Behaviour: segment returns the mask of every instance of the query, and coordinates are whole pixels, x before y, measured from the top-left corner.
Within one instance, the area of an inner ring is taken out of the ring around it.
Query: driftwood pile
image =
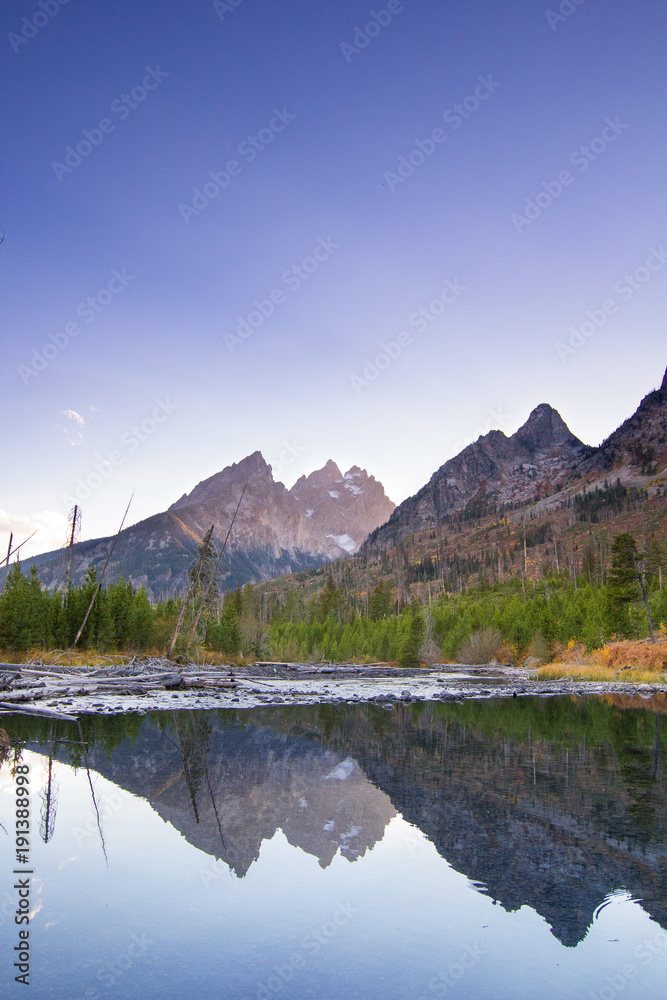
[[[325,675],[331,674],[342,675],[367,675],[372,671],[380,670],[384,673],[389,671],[398,675],[400,671],[383,662],[364,664],[324,663],[320,662],[312,663],[273,661],[257,661],[253,666],[266,672],[286,672],[290,674]]]
[[[243,679],[257,684],[260,677],[335,674],[367,674],[387,665],[381,664],[356,665],[350,664],[296,663],[257,661],[252,668],[242,669],[243,677],[235,676],[232,667],[188,664],[184,666],[162,657],[109,658],[104,664],[93,666],[67,663],[68,655],[63,652],[60,662],[29,661],[23,664],[0,664],[0,709],[31,702],[94,695],[139,696],[165,690],[203,689],[209,691],[235,689]]]
[[[234,667],[222,665],[183,663],[164,657],[110,655],[93,665],[86,664],[83,656],[78,656],[70,650],[48,654],[48,662],[38,659],[21,664],[0,663],[0,714],[15,712],[72,720],[74,716],[62,715],[63,706],[71,706],[76,711],[76,698],[88,697],[111,698],[151,696],[166,691],[174,692],[198,689],[208,694],[226,691],[238,691],[246,686],[250,692],[257,693],[257,685],[271,686],[277,681],[326,675],[372,677],[411,675],[414,671],[402,670],[383,663],[360,664],[310,663],[259,661],[248,667]],[[93,703],[91,708],[103,708],[106,702]]]
[[[163,690],[174,690],[190,688],[219,689],[232,689],[237,685],[230,667],[199,667],[195,665],[181,666],[171,661],[157,657],[145,658],[112,658],[102,665],[86,666],[36,661],[23,664],[0,664],[0,689],[3,707],[30,701],[91,695],[137,696]]]

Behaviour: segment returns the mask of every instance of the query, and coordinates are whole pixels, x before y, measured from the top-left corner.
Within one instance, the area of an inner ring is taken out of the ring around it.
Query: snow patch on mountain
[[[357,545],[353,539],[347,534],[336,535],[328,533],[326,537],[334,539],[341,548],[350,553],[356,549]]]

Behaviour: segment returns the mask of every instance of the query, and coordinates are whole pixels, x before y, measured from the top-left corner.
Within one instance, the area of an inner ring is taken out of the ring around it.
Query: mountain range
[[[644,398],[635,412],[597,448],[585,444],[571,432],[556,409],[543,402],[533,409],[525,423],[511,437],[494,429],[439,467],[423,488],[396,507],[388,498],[381,483],[356,465],[343,474],[334,461],[298,480],[290,490],[274,480],[272,470],[258,451],[203,481],[165,510],[121,531],[105,577],[107,584],[122,575],[136,586],[143,585],[153,601],[185,590],[197,548],[212,524],[215,541],[220,548],[245,486],[245,492],[221,567],[221,585],[224,590],[249,582],[269,581],[284,574],[314,570],[331,561],[355,555],[378,557],[409,537],[423,536],[449,523],[530,508],[531,517],[567,506],[576,494],[617,480],[661,497],[667,484],[667,370],[659,387]],[[76,544],[72,557],[72,580],[78,584],[90,566],[103,567],[111,543],[109,537]],[[63,549],[32,558],[42,583],[50,588],[63,585],[67,555]]]
[[[501,512],[530,505],[541,510],[560,503],[564,493],[603,485],[605,480],[620,479],[623,484],[656,490],[664,487],[667,464],[667,370],[660,387],[645,397],[634,414],[596,448],[586,445],[573,435],[557,411],[548,404],[540,404],[531,413],[525,424],[509,437],[499,430],[492,430],[441,466],[422,489],[395,508],[388,522],[371,533],[366,548],[371,551],[386,550],[410,535],[432,529],[456,515],[468,517]]]
[[[274,480],[271,468],[258,451],[198,484],[191,492],[180,497],[165,511],[143,520],[120,533],[104,578],[105,583],[117,580],[120,575],[137,586],[144,585],[151,600],[163,599],[185,590],[197,549],[210,526],[214,527],[213,538],[219,552],[243,493],[243,497],[221,566],[221,586],[226,590],[249,581],[269,580],[283,573],[315,568],[328,561],[356,552],[371,530],[385,522],[395,508],[381,484],[356,465],[343,474],[335,463],[329,460],[323,468],[300,478],[290,490]],[[76,544],[72,551],[71,579],[79,584],[92,564],[99,571],[106,561],[111,538],[101,538]],[[66,551],[62,549],[37,556],[28,562],[36,566],[41,582],[49,588],[62,586],[66,574]]]

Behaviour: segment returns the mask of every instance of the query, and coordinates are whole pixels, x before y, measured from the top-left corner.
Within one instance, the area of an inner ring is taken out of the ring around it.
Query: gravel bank
[[[300,705],[374,702],[391,711],[396,704],[438,700],[449,702],[480,698],[572,695],[576,696],[614,694],[646,698],[660,692],[667,692],[667,684],[637,684],[617,682],[594,683],[568,680],[544,682],[530,680],[527,671],[518,668],[441,666],[430,669],[410,670],[371,668],[328,668],[295,676],[285,669],[267,667],[234,671],[234,686],[215,691],[192,687],[123,695],[80,692],[61,697],[48,692],[41,698],[34,698],[25,707],[32,712],[43,710],[71,715],[96,714],[100,715],[190,709],[243,709],[269,705]],[[18,701],[15,708],[4,702],[1,712],[20,711],[23,706]]]

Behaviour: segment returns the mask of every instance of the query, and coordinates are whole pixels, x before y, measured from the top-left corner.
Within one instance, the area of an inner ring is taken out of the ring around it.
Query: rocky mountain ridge
[[[105,584],[116,580],[122,575],[136,586],[144,585],[151,600],[169,597],[187,588],[189,570],[200,542],[212,524],[214,541],[220,551],[242,494],[243,498],[221,566],[221,581],[225,590],[250,581],[268,580],[283,573],[314,568],[334,559],[356,552],[371,530],[387,520],[395,505],[388,499],[381,484],[356,465],[343,475],[333,461],[295,483],[291,490],[274,480],[271,468],[258,451],[201,482],[164,511],[121,531],[105,576]],[[76,544],[72,552],[72,580],[80,583],[91,565],[100,570],[109,552],[109,537]],[[41,582],[50,588],[63,585],[67,557],[64,549],[34,557],[27,565],[36,565]]]
[[[557,411],[547,403],[540,404],[531,413],[525,424],[509,437],[499,430],[490,431],[440,467],[424,487],[397,507],[386,524],[372,532],[364,549],[370,551],[386,551],[408,536],[434,528],[456,515],[467,517],[499,512],[536,503],[572,487],[602,483],[611,477],[618,478],[626,485],[662,486],[667,465],[667,370],[660,387],[643,398],[634,414],[596,448],[586,445],[573,435]]]

